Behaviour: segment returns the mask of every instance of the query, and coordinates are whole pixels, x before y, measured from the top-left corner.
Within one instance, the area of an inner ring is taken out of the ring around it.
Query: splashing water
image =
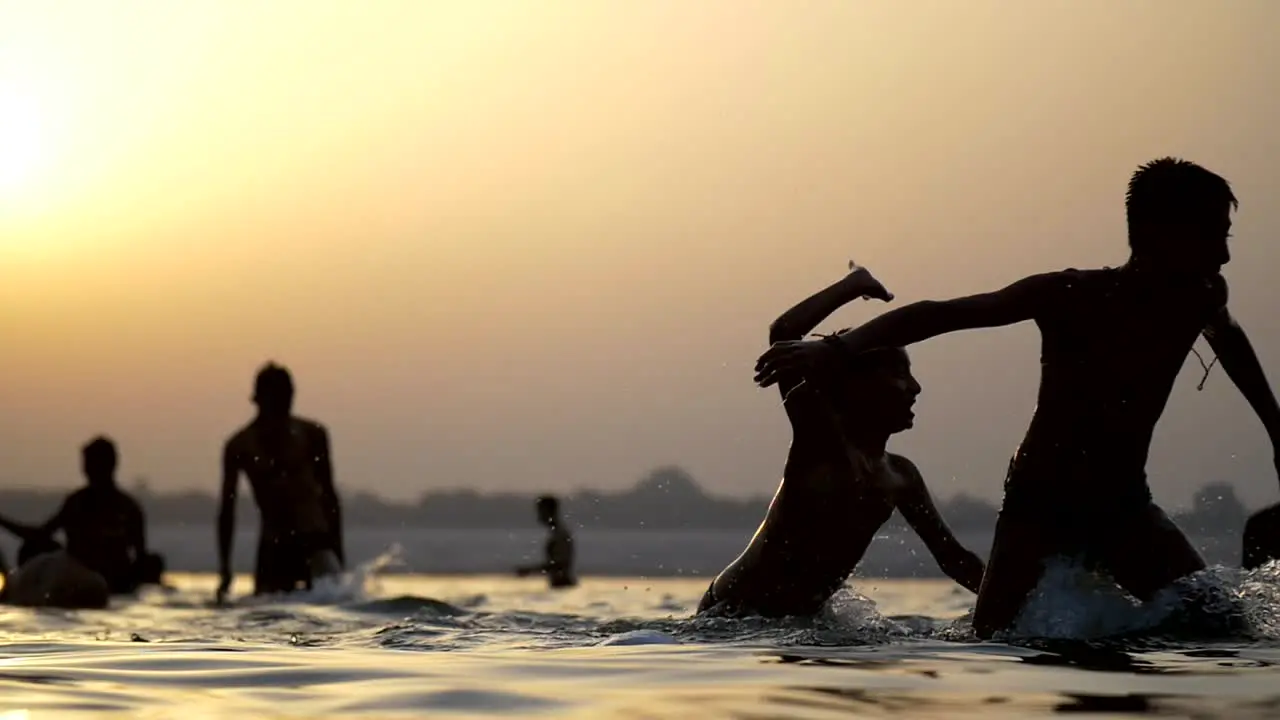
[[[1212,567],[1145,604],[1067,562],[1051,566],[1007,643],[978,643],[968,624],[974,596],[948,582],[860,580],[835,595],[819,616],[803,619],[689,617],[706,585],[704,579],[585,578],[578,588],[552,592],[539,580],[489,576],[428,577],[385,574],[402,561],[395,547],[343,575],[318,583],[314,590],[281,596],[240,598],[231,608],[212,607],[213,576],[175,576],[175,592],[150,591],[105,611],[0,610],[0,713],[28,711],[35,717],[117,712],[122,716],[379,717],[447,712],[452,716],[672,717],[757,715],[799,717],[899,714],[912,717],[1030,717],[1071,709],[1202,717],[1264,717],[1280,673],[1280,564],[1249,572]],[[1102,651],[1081,649],[1089,638],[1110,638]]]

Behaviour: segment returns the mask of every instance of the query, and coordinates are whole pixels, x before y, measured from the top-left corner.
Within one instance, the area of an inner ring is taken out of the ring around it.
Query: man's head
[[[539,523],[549,526],[556,524],[559,520],[559,501],[555,496],[540,496],[536,501],[536,510]]]
[[[114,443],[106,437],[100,436],[92,440],[82,448],[82,469],[90,485],[95,486],[112,485],[115,481],[115,476],[118,460],[117,450]]]
[[[1144,266],[1179,275],[1215,275],[1230,259],[1227,243],[1231,226],[1231,212],[1239,206],[1228,182],[1220,176],[1194,163],[1167,156],[1142,165],[1132,176],[1126,196],[1126,210],[1129,232],[1129,241],[1133,257]]]
[[[287,417],[291,413],[294,394],[294,388],[290,373],[287,369],[272,362],[265,365],[256,376],[253,400],[258,407],[261,415],[273,417]]]
[[[847,360],[834,382],[837,394],[836,411],[841,414],[847,426],[870,434],[887,436],[911,428],[914,422],[913,406],[922,388],[912,373],[909,356],[904,348],[883,348],[862,353]]]

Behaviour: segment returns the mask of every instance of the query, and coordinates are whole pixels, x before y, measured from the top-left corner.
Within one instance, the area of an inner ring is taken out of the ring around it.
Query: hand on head
[[[769,387],[780,382],[789,381],[793,382],[809,377],[838,362],[840,351],[831,341],[815,340],[790,340],[775,343],[757,359],[754,381],[761,387]],[[886,302],[893,301],[894,295],[865,268],[850,260],[849,265],[850,271],[842,281],[854,298],[877,299]]]

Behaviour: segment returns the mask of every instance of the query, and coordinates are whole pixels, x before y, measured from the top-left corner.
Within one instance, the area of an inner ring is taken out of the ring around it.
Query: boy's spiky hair
[[[1147,221],[1217,210],[1225,203],[1236,209],[1238,202],[1227,180],[1196,163],[1175,157],[1162,157],[1141,165],[1133,174],[1129,182],[1126,197],[1126,213],[1130,230]]]

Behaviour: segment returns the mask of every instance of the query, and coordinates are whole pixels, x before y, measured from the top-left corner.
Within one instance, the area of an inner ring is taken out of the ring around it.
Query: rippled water
[[[1166,717],[1272,717],[1280,713],[1280,633],[1276,632],[1277,570],[1248,574],[1216,569],[1196,583],[1215,592],[1195,612],[1220,613],[1223,598],[1251,623],[1248,630],[1187,621],[1186,604],[1167,599],[1144,608],[1060,573],[1048,578],[1022,630],[1040,636],[1129,633],[1126,641],[1025,641],[1015,644],[973,642],[964,619],[974,597],[943,581],[862,581],[837,599],[825,616],[806,623],[688,619],[707,580],[586,579],[578,589],[546,591],[535,578],[387,576],[368,583],[359,579],[291,599],[243,599],[227,610],[209,605],[214,579],[206,575],[177,575],[174,591],[153,591],[104,611],[76,612],[0,609],[0,719],[111,715],[174,718],[461,716],[814,718],[864,716],[1025,718],[1069,712]],[[1200,640],[1170,638],[1170,628],[1198,630]]]

